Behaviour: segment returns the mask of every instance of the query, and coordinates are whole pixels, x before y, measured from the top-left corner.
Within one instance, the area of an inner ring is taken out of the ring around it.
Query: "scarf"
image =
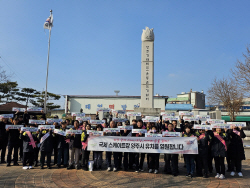
[[[223,145],[225,146],[225,150],[227,151],[227,147],[224,139],[216,132],[214,132],[214,136],[219,140],[220,140]]]
[[[30,131],[26,131],[27,135],[28,135],[30,140],[29,145],[32,145],[33,149],[36,148],[36,141],[34,141],[33,137]]]

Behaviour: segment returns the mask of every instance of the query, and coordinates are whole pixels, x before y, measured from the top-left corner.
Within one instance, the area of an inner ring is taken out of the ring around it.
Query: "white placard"
[[[62,119],[61,119],[47,118],[49,119],[45,120],[49,123],[54,123],[55,122],[59,123],[62,122]]]
[[[145,133],[145,137],[162,137],[162,134],[158,134],[150,133]]]
[[[179,111],[179,115],[187,115],[191,116],[194,115],[194,112],[184,111]]]
[[[129,119],[121,118],[113,118],[113,121],[118,122],[124,122],[128,120]]]
[[[147,129],[132,129],[132,133],[140,133],[144,134],[147,133]]]
[[[24,126],[22,125],[6,125],[5,128],[8,129],[20,129]]]
[[[103,131],[87,130],[87,134],[93,133],[91,134],[94,136],[103,136]]]
[[[224,128],[229,129],[230,127],[230,125],[229,124],[225,124],[220,123],[216,124],[212,124],[211,127],[213,128],[215,128],[226,129]]]
[[[180,134],[182,133],[178,132],[170,132],[164,131],[163,133],[162,131],[162,136],[165,137],[180,137]]]
[[[170,121],[177,120],[175,121],[179,120],[179,116],[164,116],[163,115],[162,120],[166,121]]]
[[[30,119],[29,122],[29,124],[45,124],[45,120],[34,120]]]
[[[85,115],[85,113],[82,113],[72,112],[71,115],[72,116],[84,117]]]
[[[54,133],[55,133],[62,136],[66,136],[66,132],[62,130],[56,129],[54,129]]]
[[[119,126],[117,127],[121,129],[119,130],[126,130],[124,129],[128,130],[132,130],[133,129],[133,125],[129,125],[131,126]]]
[[[105,122],[105,120],[90,120],[90,124],[104,124]]]
[[[82,134],[82,130],[66,130],[66,134]]]
[[[148,119],[145,118],[141,120],[146,123],[147,122],[158,122],[157,119]]]
[[[208,119],[207,122],[211,124],[224,124],[225,122],[225,120],[215,119]]]
[[[91,120],[91,117],[76,117],[76,120],[81,121],[86,121]]]
[[[170,113],[165,112],[161,112],[161,116],[175,116],[175,113],[174,112]]]
[[[210,115],[196,115],[197,118],[202,121],[207,121],[207,119],[210,119]]]
[[[67,125],[66,128],[69,129],[74,128],[74,125]]]
[[[213,130],[212,129],[211,125],[203,125],[195,124],[193,128],[196,129],[200,129],[205,130],[205,129],[209,130]]]
[[[105,128],[104,127],[103,132],[120,132],[120,128]]]
[[[36,127],[23,127],[22,126],[21,131],[25,132],[28,131],[33,132],[37,132],[38,130],[38,128]]]
[[[29,107],[28,106],[27,111],[39,111],[44,110],[40,107]]]
[[[151,153],[158,153],[181,154],[198,154],[198,146],[196,137],[166,137],[156,138],[150,137],[152,138],[146,137],[148,138],[142,137],[119,137],[119,139],[112,136],[103,136],[99,137],[93,137],[90,139],[88,139],[88,146],[87,151],[110,151],[116,152]]]
[[[116,113],[121,114],[125,114],[127,112],[124,110],[112,110],[112,113],[118,114]]]
[[[141,112],[127,112],[127,116],[141,116]]]
[[[199,121],[199,119],[195,117],[183,117],[183,120],[186,121],[190,122],[193,121]]]
[[[55,126],[53,125],[40,125],[39,124],[38,129],[55,129]]]
[[[22,112],[26,111],[26,108],[22,108],[14,107],[13,106],[12,111],[17,111]]]
[[[0,114],[0,118],[13,118],[15,116],[12,114]]]
[[[228,123],[231,127],[231,125],[239,127],[238,126],[246,127],[246,122],[227,122],[227,125]]]
[[[97,108],[97,111],[100,112],[110,112],[110,108]]]

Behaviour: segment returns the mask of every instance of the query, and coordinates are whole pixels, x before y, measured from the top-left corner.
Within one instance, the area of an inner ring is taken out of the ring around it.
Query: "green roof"
[[[177,98],[168,98],[168,102],[173,101],[188,101],[189,99],[189,97],[179,97]]]
[[[244,121],[242,122],[249,121],[250,121],[250,116],[236,116],[236,120],[234,121],[240,121],[238,122]],[[223,121],[224,120],[227,122],[231,121],[230,120],[230,116],[223,116],[221,117]]]

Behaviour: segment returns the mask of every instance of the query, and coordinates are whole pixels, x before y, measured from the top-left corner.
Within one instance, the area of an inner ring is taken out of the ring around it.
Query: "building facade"
[[[135,108],[139,108],[140,106],[141,97],[139,96],[106,96],[102,95],[98,96],[92,95],[66,95],[65,98],[65,113],[78,112],[82,109],[85,114],[95,114],[97,110],[97,108],[108,108],[116,110],[119,110],[134,111]],[[167,100],[168,96],[154,96],[154,107],[157,108],[161,108],[162,113],[163,112],[165,111],[165,107]]]

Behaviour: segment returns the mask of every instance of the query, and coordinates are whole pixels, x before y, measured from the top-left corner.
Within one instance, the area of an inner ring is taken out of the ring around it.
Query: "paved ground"
[[[215,174],[211,175],[210,178],[206,179],[198,177],[190,178],[186,178],[185,175],[186,171],[184,167],[183,158],[179,162],[180,175],[176,177],[162,173],[164,164],[162,159],[160,159],[160,174],[150,174],[146,172],[146,162],[144,165],[145,172],[136,173],[131,171],[105,172],[105,170],[88,172],[90,171],[76,170],[57,169],[53,166],[52,169],[46,169],[42,170],[37,167],[35,169],[27,170],[23,170],[21,166],[14,166],[8,167],[4,164],[0,164],[0,187],[13,187],[17,188],[32,187],[206,187],[210,188],[217,187],[224,187],[222,188],[231,187],[250,187],[250,160],[243,161],[243,178],[235,177],[230,177],[228,172],[226,175],[226,179],[220,180],[214,178]]]

